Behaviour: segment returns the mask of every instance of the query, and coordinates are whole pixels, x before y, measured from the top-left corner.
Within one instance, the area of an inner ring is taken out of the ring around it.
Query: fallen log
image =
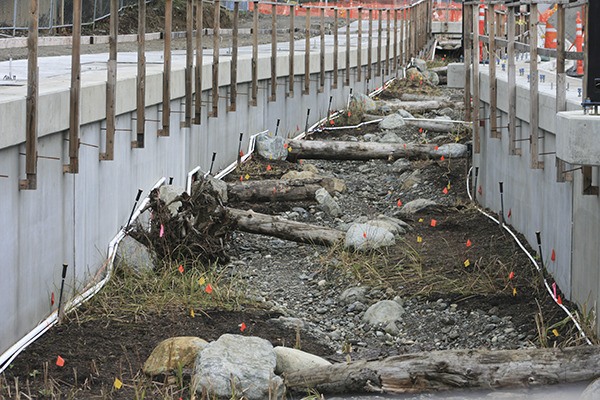
[[[391,357],[380,361],[359,361],[314,368],[289,373],[285,378],[287,389],[301,391],[311,387],[322,393],[354,393],[375,392],[395,394],[474,388],[482,388],[486,389],[537,386],[590,380],[600,376],[600,346],[586,346],[560,349],[555,348],[508,350],[453,350],[417,353]]]
[[[289,152],[288,157],[291,161],[298,159],[354,160],[385,159],[393,160],[401,158],[413,159],[438,158],[443,155],[446,158],[453,157],[453,153],[445,151],[449,145],[438,146],[431,144],[411,144],[389,143],[365,142],[327,141],[289,140],[287,142]],[[463,154],[459,157],[463,157],[467,154]]]
[[[271,180],[251,181],[227,183],[228,199],[235,201],[258,202],[263,201],[288,201],[311,200],[315,200],[315,192],[324,187],[328,192],[333,193],[337,187],[332,178],[316,178],[308,180]]]
[[[227,215],[236,221],[238,229],[247,232],[267,235],[276,237],[287,240],[303,243],[331,246],[335,245],[344,240],[345,236],[344,232],[335,229],[288,220],[280,217],[257,213],[251,210],[248,211],[230,208],[226,208]]]
[[[464,107],[463,103],[446,100],[405,101],[399,100],[387,100],[386,104],[391,110],[395,111],[402,109],[411,113],[412,114],[422,114],[427,112],[436,111],[447,107],[456,109],[460,109]]]

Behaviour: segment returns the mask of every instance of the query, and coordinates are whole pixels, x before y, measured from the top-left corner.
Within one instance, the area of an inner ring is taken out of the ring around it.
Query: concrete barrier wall
[[[201,124],[181,129],[185,87],[185,55],[174,51],[171,85],[171,133],[169,137],[157,137],[159,123],[146,121],[145,149],[131,149],[131,141],[135,140],[136,74],[135,54],[119,54],[116,129],[132,129],[116,132],[114,161],[99,161],[99,154],[105,148],[105,127],[106,55],[85,56],[82,68],[81,123],[80,172],[74,175],[62,173],[68,158],[69,92],[69,75],[61,69],[64,59],[44,60],[40,67],[43,76],[40,87],[38,155],[56,157],[61,160],[39,158],[38,163],[38,189],[18,191],[19,179],[24,177],[25,105],[26,86],[0,88],[0,174],[9,176],[0,180],[0,225],[4,228],[0,234],[0,302],[0,354],[6,350],[57,308],[62,264],[69,264],[65,289],[65,300],[73,297],[97,274],[106,259],[108,243],[128,219],[138,188],[144,189],[145,194],[160,177],[173,177],[175,185],[185,186],[186,173],[198,165],[208,171],[213,152],[217,153],[214,172],[236,160],[239,132],[244,133],[244,150],[250,135],[268,129],[274,131],[277,119],[281,119],[280,134],[292,137],[303,130],[307,109],[311,108],[310,123],[325,116],[330,96],[336,109],[345,106],[351,87],[356,93],[367,90],[367,82],[356,82],[357,41],[354,37],[351,55],[351,86],[344,86],[345,46],[340,42],[339,60],[340,70],[338,89],[332,89],[333,49],[328,46],[326,54],[327,77],[323,92],[318,94],[319,51],[311,48],[311,94],[302,94],[304,68],[303,45],[297,42],[295,95],[287,96],[288,56],[285,43],[279,48],[277,101],[270,101],[270,46],[260,48],[258,106],[249,106],[247,94],[251,92],[251,53],[249,48],[241,49],[238,70],[239,93],[236,112],[226,112],[230,65],[224,49],[219,68],[220,96],[218,118],[209,118],[203,103]],[[159,111],[162,98],[162,66],[159,54],[149,54],[146,85],[147,118],[161,120]],[[211,97],[211,57],[206,54],[203,69],[203,101],[207,103]],[[367,41],[363,45],[362,60],[367,60]],[[373,48],[373,61],[377,59],[376,39]]]
[[[500,203],[499,182],[504,182],[504,196],[505,218],[511,210],[511,217],[506,221],[525,237],[531,248],[537,250],[536,231],[541,233],[544,260],[547,268],[567,298],[576,302],[582,309],[589,310],[596,307],[599,298],[600,278],[599,268],[600,251],[596,243],[600,228],[600,202],[597,196],[583,195],[581,171],[573,171],[574,181],[559,181],[555,154],[539,155],[544,164],[544,169],[531,169],[529,141],[518,141],[516,147],[521,149],[521,155],[510,155],[508,129],[501,129],[502,139],[491,138],[489,126],[489,76],[487,67],[480,64],[480,105],[485,126],[480,128],[481,140],[481,153],[473,156],[474,167],[479,167],[477,186],[481,186],[481,194],[477,194],[477,201],[484,207],[498,213],[501,207]],[[547,83],[540,85],[538,137],[544,137],[539,142],[539,153],[552,153],[556,151],[556,131],[557,127],[555,87],[548,78]],[[527,139],[530,135],[530,90],[526,75],[517,78],[517,139]],[[508,123],[508,87],[506,73],[499,73],[497,78],[498,126],[506,127]],[[577,94],[577,88],[581,86],[581,80],[569,79],[569,90],[567,94],[567,110],[581,110],[580,99]],[[450,67],[448,81],[451,86],[464,87],[464,65],[457,64]],[[555,261],[550,260],[553,248],[556,256]],[[552,77],[552,72],[545,72],[547,77]]]

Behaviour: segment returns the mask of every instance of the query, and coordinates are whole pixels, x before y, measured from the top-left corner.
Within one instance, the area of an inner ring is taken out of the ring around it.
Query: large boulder
[[[345,240],[345,247],[361,251],[377,249],[383,247],[391,246],[395,244],[394,234],[384,228],[366,223],[353,223],[346,233]]]
[[[406,70],[406,79],[412,82],[415,82],[426,81],[426,79],[424,75],[416,68],[410,68]]]
[[[263,158],[267,160],[286,160],[288,153],[287,147],[284,147],[285,141],[282,137],[276,136],[275,137],[271,136],[267,133],[260,133],[256,138],[256,150],[259,155]]]
[[[170,212],[172,216],[175,216],[178,212],[179,207],[182,205],[181,201],[178,201],[177,198],[182,195],[185,190],[183,187],[176,186],[172,185],[162,185],[159,190],[159,199],[163,201],[167,205]]]
[[[383,228],[395,235],[400,235],[405,234],[407,229],[409,229],[409,225],[403,221],[396,218],[383,215],[379,215],[376,219],[368,220],[367,224],[378,227]]]
[[[432,85],[437,86],[439,85],[440,81],[439,75],[435,72],[430,70],[428,70],[423,73],[423,74]]]
[[[192,368],[200,352],[205,348],[208,343],[204,340],[197,337],[173,337],[160,342],[152,352],[144,364],[142,369],[145,374],[152,376],[167,374],[182,368]]]
[[[405,311],[401,305],[395,301],[389,300],[383,300],[374,304],[368,308],[363,317],[363,321],[373,327],[386,326],[392,323],[394,324],[402,321],[402,317]]]
[[[586,387],[586,388],[579,398],[579,400],[595,400],[600,399],[600,378],[595,380]]]
[[[194,380],[196,383],[195,390],[200,397],[204,388],[208,393],[208,398],[239,398],[244,397],[249,400],[262,400],[270,397],[275,398],[282,398],[284,391],[283,379],[275,375],[276,355],[270,342],[261,338],[229,334],[224,334],[217,340],[207,345],[197,358]]]
[[[306,370],[317,367],[332,365],[329,361],[315,355],[292,348],[278,346],[273,349],[276,355],[276,364],[275,373],[279,375],[301,370]]]
[[[405,215],[411,215],[423,210],[429,207],[438,205],[437,203],[431,200],[427,199],[416,199],[404,204],[400,212]]]
[[[373,100],[368,96],[361,93],[354,93],[351,103],[351,108],[357,108],[364,112],[371,112],[377,110],[377,106],[374,100]]]
[[[333,217],[338,217],[342,215],[342,211],[339,205],[333,198],[325,188],[320,188],[315,193],[315,198],[320,207],[324,212]]]
[[[379,122],[379,128],[385,130],[397,130],[405,126],[406,124],[403,117],[398,113],[394,113],[389,115]]]
[[[446,158],[459,158],[467,156],[468,149],[466,145],[458,143],[449,143],[440,146],[434,152],[435,155],[443,156]]]
[[[125,236],[121,241],[118,246],[115,258],[115,265],[120,268],[129,268],[138,274],[154,270],[154,263],[150,252],[147,247],[142,244],[130,236]]]

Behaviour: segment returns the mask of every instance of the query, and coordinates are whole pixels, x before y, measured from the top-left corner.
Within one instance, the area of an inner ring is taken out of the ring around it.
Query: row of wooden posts
[[[507,10],[501,10],[494,1],[476,1],[464,2],[464,33],[465,91],[466,119],[473,121],[474,133],[474,153],[481,153],[481,134],[478,128],[488,126],[491,138],[501,138],[504,128],[508,131],[509,149],[510,155],[522,155],[519,143],[526,141],[530,142],[530,167],[536,169],[544,169],[543,157],[556,152],[540,153],[540,141],[544,141],[544,134],[540,135],[539,122],[539,83],[538,56],[556,58],[556,112],[567,111],[567,77],[565,67],[566,60],[583,60],[585,56],[583,52],[568,52],[565,45],[565,15],[567,7],[585,7],[585,2],[581,1],[575,4],[557,3],[557,49],[539,48],[537,44],[538,1],[527,2],[530,10],[521,13],[524,2],[505,4]],[[516,54],[529,52],[529,97],[530,101],[529,124],[530,136],[522,139],[518,133],[521,127],[517,117]],[[497,104],[497,89],[496,74],[498,65],[496,61],[505,59],[508,79],[508,122],[506,126],[499,126]],[[489,116],[482,118],[480,106],[480,90],[479,69],[481,52],[480,41],[484,43],[489,67],[489,91],[490,95]],[[572,172],[561,159],[556,158],[557,172],[557,181],[572,180]],[[591,185],[591,167],[583,166],[584,186],[591,195],[596,190]],[[486,6],[487,35],[482,35],[478,21],[481,5]]]
[[[376,9],[358,7],[357,65],[362,65],[362,18],[368,18],[368,56],[364,79],[370,80],[383,74],[389,76],[391,68],[396,71],[425,46],[431,30],[431,0],[423,0],[407,7]],[[145,121],[155,121],[162,125],[156,134],[169,137],[171,108],[170,87],[171,63],[172,15],[173,0],[165,0],[163,97],[162,106],[162,118],[156,120],[146,119],[145,88],[146,67],[145,63],[146,1],[138,0],[138,36],[136,140],[132,142],[132,148],[143,148],[145,141]],[[185,92],[183,128],[201,123],[202,91],[203,40],[205,40],[202,0],[187,0]],[[39,15],[38,0],[30,0],[29,48],[26,133],[26,178],[20,181],[20,189],[37,189],[37,142],[38,58],[37,51]],[[64,172],[76,174],[79,170],[79,148],[82,144],[79,139],[81,70],[80,65],[81,37],[81,0],[73,0],[72,59],[70,97],[69,163],[64,166]],[[105,150],[100,152],[100,160],[114,160],[114,133],[119,130],[132,131],[116,128],[117,45],[118,39],[118,0],[110,0],[109,60],[107,64]],[[270,101],[277,101],[277,38],[276,7],[290,7],[289,43],[290,54],[294,54],[295,37],[294,10],[299,5],[271,3],[272,8]],[[219,51],[221,38],[220,25],[220,0],[214,0],[212,87],[209,117],[219,117]],[[231,78],[228,111],[235,111],[237,107],[237,78],[239,3],[235,1],[233,11],[231,66]],[[254,1],[252,37],[252,81],[248,104],[256,107],[258,96],[258,1]],[[318,91],[323,91],[325,84],[325,7],[320,7],[320,69]],[[310,90],[310,53],[311,13],[307,13],[305,29],[306,38],[303,94],[308,94]],[[334,43],[332,88],[337,88],[339,75],[338,54],[339,48],[338,33],[340,9],[335,8],[333,33]],[[346,49],[344,85],[350,85],[350,13],[346,11]],[[386,19],[386,53],[384,59],[382,53],[383,25],[378,23],[376,62],[372,58],[374,39],[373,24],[374,12],[380,21]],[[294,96],[295,67],[293,57],[289,57],[289,68],[287,96]],[[356,68],[356,80],[360,82],[363,78],[362,67]],[[394,46],[389,46],[393,36]],[[195,47],[193,41],[196,36]]]

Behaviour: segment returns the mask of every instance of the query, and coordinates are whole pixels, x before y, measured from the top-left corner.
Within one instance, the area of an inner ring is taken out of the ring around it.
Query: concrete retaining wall
[[[105,107],[106,55],[83,56],[81,102],[81,142],[85,144],[80,147],[80,174],[62,174],[68,159],[69,93],[69,56],[40,60],[39,142],[38,151],[39,156],[57,157],[61,160],[39,158],[38,165],[38,189],[18,191],[19,179],[24,178],[25,105],[26,86],[0,87],[0,174],[9,176],[0,180],[0,224],[3,228],[0,234],[0,302],[0,353],[4,352],[57,307],[62,263],[69,264],[64,297],[70,298],[83,288],[105,262],[108,243],[128,219],[138,187],[147,191],[160,177],[174,177],[174,184],[184,186],[187,172],[198,165],[207,171],[213,152],[217,153],[214,171],[221,169],[236,159],[239,132],[244,132],[244,149],[250,135],[267,129],[274,130],[277,119],[281,119],[280,134],[293,136],[303,130],[307,109],[311,109],[311,123],[325,116],[330,95],[336,108],[344,107],[351,87],[356,92],[366,92],[367,82],[356,82],[356,38],[351,51],[351,86],[344,86],[345,46],[340,34],[339,66],[340,70],[338,89],[332,89],[333,49],[329,44],[326,54],[326,83],[322,93],[318,93],[319,49],[311,48],[311,94],[302,94],[304,69],[303,42],[297,42],[295,96],[287,96],[288,57],[286,44],[279,45],[277,101],[270,102],[270,46],[261,47],[259,54],[259,89],[257,107],[248,105],[251,77],[251,52],[249,48],[241,49],[238,70],[239,94],[237,112],[226,112],[227,99],[221,98],[218,118],[207,118],[207,107],[203,107],[201,124],[186,128],[179,127],[183,117],[185,55],[174,51],[171,79],[171,133],[169,137],[157,137],[159,123],[146,121],[145,149],[131,149],[131,141],[135,139],[135,105],[136,76],[135,54],[119,54],[117,94],[117,129],[132,129],[116,132],[114,161],[99,161],[99,154],[105,147]],[[159,108],[162,97],[162,65],[160,54],[149,54],[146,85],[147,118],[160,120]],[[228,95],[230,61],[223,49],[219,72],[220,96]],[[203,73],[203,88],[211,88],[211,57],[207,53]],[[13,66],[24,77],[25,61],[14,61]],[[367,41],[363,45],[362,60],[367,60]],[[211,93],[206,89],[201,97],[208,103]],[[374,39],[373,60],[377,59],[377,47]],[[54,292],[55,304],[50,303]]]
[[[582,309],[589,310],[596,307],[599,297],[600,280],[599,265],[600,254],[596,239],[600,233],[600,201],[597,196],[583,195],[581,171],[573,171],[574,181],[558,181],[557,160],[554,154],[541,155],[539,159],[544,161],[544,169],[531,169],[529,141],[518,141],[516,147],[521,149],[521,155],[510,155],[508,129],[501,129],[502,138],[491,138],[489,126],[489,76],[487,66],[480,65],[480,105],[485,126],[480,128],[481,153],[473,156],[474,167],[479,167],[477,186],[481,188],[481,194],[476,193],[478,202],[484,207],[500,213],[499,181],[504,181],[504,196],[505,218],[510,210],[512,216],[506,221],[525,237],[531,247],[537,251],[536,231],[541,232],[543,255],[546,266],[567,298],[576,302]],[[546,82],[540,84],[538,137],[544,137],[539,142],[539,153],[552,153],[556,151],[556,102],[553,72],[546,72]],[[530,89],[526,74],[517,78],[517,129],[517,139],[529,138]],[[506,73],[498,72],[497,83],[498,113],[498,126],[506,127],[508,123],[508,87]],[[569,89],[567,93],[567,110],[581,110],[577,89],[581,84],[581,80],[569,78]],[[457,64],[450,67],[448,81],[451,86],[464,87],[464,65]],[[555,261],[550,260],[553,248],[556,256]],[[566,168],[576,168],[568,164]]]

